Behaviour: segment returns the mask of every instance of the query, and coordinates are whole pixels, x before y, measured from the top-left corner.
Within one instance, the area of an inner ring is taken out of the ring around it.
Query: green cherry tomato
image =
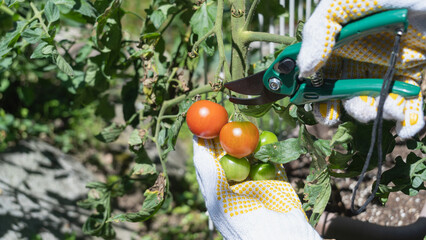
[[[265,145],[273,143],[278,142],[278,140],[277,136],[273,133],[269,131],[264,131],[260,134],[259,138],[259,142],[255,150],[255,152],[259,151],[260,147],[264,146]]]
[[[258,163],[252,165],[251,168],[249,175],[252,180],[274,180],[276,177],[275,171],[276,173],[275,166],[271,163]]]
[[[248,176],[250,172],[250,164],[248,160],[245,157],[241,158],[237,158],[227,154],[220,159],[220,163],[225,173],[226,177],[228,181],[233,181],[240,182],[246,179]]]

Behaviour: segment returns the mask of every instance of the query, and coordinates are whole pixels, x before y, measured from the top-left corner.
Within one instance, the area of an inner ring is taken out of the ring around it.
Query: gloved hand
[[[290,239],[292,240],[321,239],[319,235],[311,226],[308,222],[298,197],[288,181],[283,168],[277,165],[277,180],[251,181],[247,181],[230,186],[227,181],[223,170],[219,161],[221,157],[225,155],[218,139],[208,140],[194,137],[193,143],[194,151],[194,163],[198,182],[205,200],[206,205],[209,215],[216,227],[225,239],[235,240],[242,239],[246,240],[251,239],[259,240],[264,239],[272,240],[275,239]]]
[[[335,42],[335,38],[344,24],[350,21],[372,13],[384,10],[400,8],[408,8],[409,31],[402,36],[399,57],[395,66],[396,70],[394,79],[412,84],[419,85],[423,77],[421,72],[426,68],[426,0],[322,0],[315,10],[313,14],[304,26],[302,47],[297,60],[301,77],[307,77],[322,68],[324,72],[324,76],[328,78],[384,78],[394,40],[394,35],[387,33],[374,34],[355,41],[332,51]],[[422,107],[423,99],[421,93],[415,99],[406,99],[391,92],[385,101],[383,118],[397,121],[396,132],[402,138],[410,138],[423,128],[424,124]],[[366,96],[360,96],[342,101],[346,112],[359,121],[365,123],[376,118],[378,98]],[[341,101],[331,101],[313,105],[314,114],[320,123],[331,125],[339,121]]]

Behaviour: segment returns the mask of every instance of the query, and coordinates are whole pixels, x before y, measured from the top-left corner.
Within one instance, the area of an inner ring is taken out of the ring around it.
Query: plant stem
[[[247,53],[248,49],[246,45],[242,40],[241,35],[241,31],[242,33],[245,23],[245,18],[244,13],[242,17],[237,17],[231,16],[231,22],[232,32],[231,30],[232,38],[232,45],[231,64],[231,68],[232,80],[243,78],[245,74],[246,66]],[[245,0],[230,0],[231,6],[238,10],[242,9],[243,11],[245,8]]]
[[[163,171],[164,174],[166,178],[166,180],[167,192],[169,189],[169,178],[167,172],[166,162],[164,158],[163,157],[162,151],[162,147],[157,141],[159,134],[161,126],[161,119],[163,119],[165,113],[168,108],[175,105],[179,103],[187,98],[191,98],[199,94],[207,93],[212,91],[212,89],[210,85],[205,85],[191,91],[186,95],[181,95],[177,97],[163,102],[162,106],[158,115],[155,129],[154,140],[157,150]]]
[[[251,6],[248,14],[247,15],[243,29],[243,30],[247,30],[248,28],[248,26],[252,20],[255,10],[257,6],[260,1],[261,0],[254,0]]]
[[[220,73],[222,66],[225,74],[225,78],[224,82],[230,81],[232,78],[230,71],[229,66],[227,62],[224,48],[223,37],[222,29],[223,19],[223,14],[224,4],[223,0],[218,0],[215,27],[214,27],[217,39],[218,44],[219,58],[219,65],[217,71],[218,72]],[[216,81],[218,77],[218,73],[216,77],[215,75],[215,81]]]
[[[11,16],[14,16],[15,13],[10,9],[2,3],[1,5],[0,3],[0,10],[7,14]]]
[[[42,17],[42,15],[44,11],[44,10],[39,11],[36,7],[33,2],[30,2],[30,5],[31,7],[34,12],[34,17],[36,17],[39,21],[44,31],[48,34],[49,31],[48,30],[47,26],[46,26]]]
[[[262,32],[244,31],[240,33],[240,35],[243,43],[247,45],[251,43],[252,42],[256,41],[271,42],[284,44],[289,45],[295,42],[296,38],[292,37],[284,36],[276,34],[273,34]]]
[[[199,45],[204,41],[210,36],[211,36],[211,35],[216,33],[216,28],[214,27],[208,31],[205,35],[201,37],[194,43],[192,47],[192,51],[197,50],[198,53],[198,51]]]

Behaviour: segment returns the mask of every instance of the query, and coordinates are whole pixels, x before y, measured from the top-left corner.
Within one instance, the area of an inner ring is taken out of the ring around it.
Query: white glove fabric
[[[408,9],[409,26],[407,32],[402,36],[399,57],[395,67],[396,71],[394,79],[412,84],[419,85],[423,77],[422,72],[426,66],[426,0],[322,0],[304,27],[302,47],[297,60],[301,77],[308,77],[323,67],[325,77],[341,79],[348,78],[384,78],[394,41],[394,36],[390,33],[383,33],[375,34],[356,40],[351,43],[332,51],[335,42],[335,38],[345,23],[375,12],[391,9],[404,8]],[[423,101],[421,93],[415,98],[407,99],[392,93],[386,99],[384,107],[384,118],[390,120],[397,120],[396,131],[401,138],[410,138],[423,128],[424,124],[422,107]],[[342,101],[346,112],[359,121],[365,123],[375,119],[377,111],[378,98],[366,96],[361,96]],[[325,103],[313,104],[314,114],[320,123],[331,125],[339,122],[340,110],[340,101],[330,101]]]
[[[234,240],[244,239],[245,240],[272,240],[276,239],[285,240],[301,240],[322,239],[319,235],[308,222],[305,214],[302,209],[300,201],[294,190],[288,181],[283,168],[281,165],[276,165],[277,169],[277,180],[247,181],[230,186],[227,181],[223,170],[219,162],[220,158],[226,154],[221,147],[218,138],[209,140],[194,137],[193,141],[194,153],[194,161],[198,182],[205,200],[206,206],[210,216],[215,226],[225,239]]]

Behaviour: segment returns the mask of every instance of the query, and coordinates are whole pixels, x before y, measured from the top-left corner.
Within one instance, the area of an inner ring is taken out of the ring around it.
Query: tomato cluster
[[[191,105],[187,113],[187,123],[190,130],[193,134],[201,138],[207,139],[211,139],[219,136],[220,144],[227,154],[219,160],[229,182],[240,182],[247,179],[256,180],[271,180],[276,178],[275,167],[272,163],[261,163],[254,159],[253,154],[259,150],[261,146],[279,141],[273,132],[263,131],[259,136],[259,130],[252,122],[228,122],[228,115],[226,109],[222,106],[216,103],[206,100],[200,100]]]

